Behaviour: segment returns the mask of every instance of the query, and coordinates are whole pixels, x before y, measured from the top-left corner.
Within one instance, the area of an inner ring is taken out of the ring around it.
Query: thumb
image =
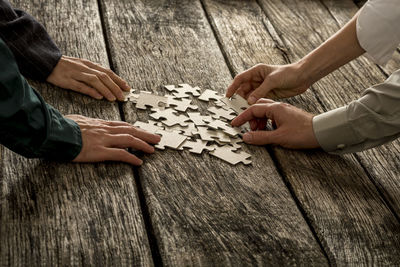
[[[277,142],[277,138],[276,131],[278,130],[270,131],[264,130],[262,131],[251,131],[244,134],[243,137],[244,142],[250,144],[257,145],[276,144]]]
[[[250,94],[248,98],[248,103],[251,105],[255,103],[261,98],[265,97],[267,94],[272,88],[271,83],[270,84],[266,78],[263,83]]]

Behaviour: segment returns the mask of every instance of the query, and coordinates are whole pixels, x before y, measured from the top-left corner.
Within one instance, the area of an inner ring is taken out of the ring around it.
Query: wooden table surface
[[[184,151],[158,151],[152,156],[143,156],[145,163],[140,169],[118,163],[90,164],[74,164],[25,159],[0,146],[0,264],[17,266],[66,265],[204,266],[279,265],[400,265],[400,145],[398,141],[365,152],[339,157],[319,151],[294,151],[272,146],[265,147],[245,146],[245,150],[252,154],[253,166],[232,166],[206,154],[200,156]],[[235,75],[257,63],[282,64],[296,61],[332,35],[356,13],[359,7],[351,0],[225,0],[170,1],[154,0],[12,0],[15,6],[26,10],[43,23],[64,54],[88,59],[110,67],[136,89],[164,93],[161,85],[187,83],[224,92]],[[400,52],[386,67],[378,67],[363,57],[341,68],[312,86],[304,95],[286,100],[308,111],[318,113],[339,107],[359,97],[364,89],[383,80],[400,65]],[[102,101],[40,83],[33,83],[47,101],[66,114],[77,113],[92,117],[132,122],[149,118],[148,113],[136,110],[133,104]]]

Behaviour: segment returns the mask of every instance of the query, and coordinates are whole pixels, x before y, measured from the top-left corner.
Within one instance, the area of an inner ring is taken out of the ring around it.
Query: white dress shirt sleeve
[[[360,44],[363,49],[366,50],[367,56],[376,63],[384,66],[392,56],[400,42],[400,0],[369,0],[362,8],[357,20],[357,36]]]
[[[385,82],[373,86],[364,91],[361,98],[352,102],[348,105],[313,117],[313,129],[318,142],[325,151],[335,154],[341,154],[362,151],[396,139],[400,136],[400,69],[391,75]]]

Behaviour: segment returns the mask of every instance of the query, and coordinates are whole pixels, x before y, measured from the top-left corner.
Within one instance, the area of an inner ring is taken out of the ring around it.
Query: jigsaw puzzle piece
[[[163,127],[159,126],[158,123],[158,122],[150,120],[146,123],[147,122],[137,121],[132,125],[134,126],[142,129],[152,133],[156,133],[159,130],[163,130]]]
[[[235,165],[241,162],[246,165],[250,164],[253,162],[252,161],[248,159],[252,156],[251,155],[243,151],[237,152],[235,152],[235,148],[229,145],[225,145],[221,147],[215,146],[215,150],[210,152],[210,154],[223,160],[233,165]]]
[[[213,90],[207,89],[199,96],[199,98],[198,99],[203,101],[207,101],[207,102],[211,100],[211,99],[216,101],[218,102],[224,96],[217,94],[219,93]]]
[[[188,124],[187,122],[190,118],[184,115],[180,115],[174,114],[177,112],[171,108],[169,108],[162,110],[156,109],[152,109],[152,111],[156,111],[149,116],[157,120],[163,119],[165,119],[161,121],[162,123],[168,126],[173,126],[177,124],[178,124],[182,126],[187,126]]]
[[[178,124],[179,125],[170,126],[172,127],[165,126],[165,130],[170,131],[175,131],[179,132],[184,135],[187,136],[192,136],[192,132],[197,130],[197,129],[194,123],[188,123],[187,126],[181,126]]]
[[[243,147],[239,144],[243,142],[243,140],[239,138],[230,138],[230,141],[227,143],[222,142],[218,140],[215,140],[217,144],[222,145],[220,146],[225,145],[230,145],[235,148],[234,150],[236,151],[237,150],[242,148]]]
[[[203,151],[204,150],[212,151],[216,148],[213,146],[209,146],[207,145],[208,141],[201,140],[199,139],[194,140],[196,141],[187,140],[179,147],[182,148],[190,148],[189,151],[196,154],[201,154]]]
[[[223,143],[228,143],[230,142],[230,138],[224,133],[220,131],[210,130],[206,127],[198,127],[196,131],[192,131],[192,134],[198,134],[203,141],[217,141],[217,140]]]
[[[192,113],[188,112],[187,114],[192,122],[197,126],[206,126],[208,122],[212,120],[212,117],[210,116],[204,116],[199,113]]]
[[[234,111],[229,109],[230,110],[228,110],[221,108],[214,107],[210,107],[208,110],[215,115],[212,117],[216,119],[224,118],[228,120],[231,120],[235,118]]]
[[[191,96],[189,95],[197,96],[195,97],[200,96],[200,88],[198,87],[192,87],[188,84],[179,84],[177,88],[173,85],[167,85],[163,87],[170,92],[174,92],[173,95],[177,98],[187,98]]]
[[[136,101],[136,108],[146,110],[148,106],[149,107],[156,108],[164,107],[167,105],[168,99],[167,97],[163,96],[156,95],[149,92],[143,91],[141,92],[140,92],[139,96]]]
[[[218,120],[213,120],[207,125],[208,127],[213,129],[216,130],[220,129],[224,131],[223,132],[232,137],[239,135],[241,135],[241,129],[237,127],[234,128],[232,127],[228,124],[222,121]]]
[[[230,99],[226,97],[221,98],[220,101],[226,104],[224,105],[226,106],[221,106],[225,109],[230,109],[234,110],[237,115],[241,113],[250,106],[244,98],[239,95],[235,94]]]
[[[136,103],[136,101],[139,96],[139,94],[134,94],[135,90],[133,89],[132,88],[129,92],[123,91],[124,98],[124,102],[128,102],[128,101]]]
[[[170,95],[166,95],[166,96],[168,99],[167,106],[169,107],[173,107],[175,110],[183,112],[186,112],[187,109],[197,110],[199,106],[193,105],[190,103],[193,102],[189,99],[178,99],[174,96]]]
[[[161,135],[161,139],[160,141],[155,147],[159,149],[163,150],[167,147],[179,150],[180,145],[187,139],[187,136],[181,135],[181,134],[177,132],[172,132],[163,130],[159,130],[155,132]]]

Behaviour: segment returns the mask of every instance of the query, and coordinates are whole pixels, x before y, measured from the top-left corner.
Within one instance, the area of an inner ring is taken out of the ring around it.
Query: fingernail
[[[104,98],[103,97],[102,95],[98,95],[97,97],[96,95],[96,99],[100,100]]]
[[[257,101],[256,97],[252,96],[250,96],[248,100],[248,103],[252,105],[253,104]]]
[[[251,143],[253,139],[253,138],[252,134],[248,133],[247,133],[243,135],[243,138],[244,142],[249,143]]]

